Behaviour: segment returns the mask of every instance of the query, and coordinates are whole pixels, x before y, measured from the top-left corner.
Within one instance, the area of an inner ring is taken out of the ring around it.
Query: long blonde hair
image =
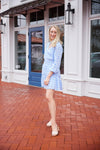
[[[51,42],[51,47],[55,47],[57,43],[60,42],[60,44],[62,44],[62,41],[60,40],[60,35],[61,33],[60,33],[60,30],[58,26],[55,25],[53,25],[49,28],[49,40]],[[51,30],[51,28],[53,28],[54,27],[56,29],[57,33],[55,39],[53,41],[50,39],[50,30]],[[52,42],[51,41],[52,41]]]

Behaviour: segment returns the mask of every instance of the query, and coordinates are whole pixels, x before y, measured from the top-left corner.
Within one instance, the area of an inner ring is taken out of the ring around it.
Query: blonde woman
[[[62,42],[60,40],[60,31],[58,27],[54,25],[50,27],[49,32],[49,42],[48,42],[46,50],[44,56],[44,62],[42,67],[42,71],[41,84],[46,90],[46,97],[48,101],[48,104],[51,117],[49,122],[47,124],[48,127],[52,126],[52,136],[54,136],[58,135],[59,131],[56,121],[56,105],[54,97],[54,90],[60,91],[62,90],[62,86],[60,74],[60,67],[62,55],[63,50],[62,47]]]

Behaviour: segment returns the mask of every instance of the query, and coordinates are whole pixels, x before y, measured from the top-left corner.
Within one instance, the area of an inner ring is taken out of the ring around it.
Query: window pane
[[[49,15],[50,21],[58,20],[57,19],[57,7],[53,7],[55,8],[50,8],[49,11]]]
[[[43,11],[38,11],[37,14],[37,21],[39,22],[43,22],[44,18],[44,11],[42,10]]]
[[[26,70],[26,31],[24,30],[20,30],[22,31],[16,31],[15,34],[15,69],[20,70]]]
[[[26,26],[26,15],[17,15],[19,16],[15,16],[14,19],[14,27],[17,27]]]
[[[64,19],[64,5],[62,5],[57,7],[51,8],[49,10],[49,21],[61,20]]]
[[[58,8],[58,15],[59,19],[64,19],[64,5],[60,6]]]
[[[40,11],[31,13],[30,16],[30,24],[32,25],[38,23],[43,23],[44,21],[44,11],[42,10]]]
[[[91,0],[91,14],[100,14],[100,0]]]
[[[99,78],[100,78],[100,20],[99,19],[97,20],[92,20],[91,23],[91,46],[90,61],[90,77]]]
[[[41,72],[42,69],[43,55],[42,51],[43,47],[43,38],[42,40],[43,36],[43,31],[39,30],[41,31],[33,31],[31,35],[31,72]]]
[[[30,23],[31,25],[35,23],[36,23],[36,12],[34,12],[30,14]]]

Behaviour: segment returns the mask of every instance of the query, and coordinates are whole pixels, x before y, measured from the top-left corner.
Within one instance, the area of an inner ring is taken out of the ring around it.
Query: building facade
[[[43,55],[46,48],[46,45],[48,41],[48,30],[50,26],[54,24],[59,26],[61,33],[61,39],[63,43],[63,47],[64,51],[62,59],[61,68],[61,74],[63,86],[63,92],[69,94],[81,96],[87,96],[91,97],[100,98],[100,1],[98,0],[52,0],[17,0],[16,2],[13,0],[12,1],[8,0],[1,0],[1,18],[5,24],[3,34],[1,34],[2,42],[2,81],[19,83],[29,85],[37,86],[41,86],[40,80],[41,78],[41,70],[43,59]],[[67,6],[70,1],[71,8],[75,9],[75,13],[73,15],[73,24],[67,25],[65,21]]]

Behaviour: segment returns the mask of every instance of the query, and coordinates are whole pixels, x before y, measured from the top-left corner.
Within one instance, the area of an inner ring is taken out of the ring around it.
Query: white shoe
[[[57,136],[59,132],[57,131],[52,131],[52,136]]]
[[[50,121],[46,124],[48,126],[46,127],[51,127],[51,121]]]
[[[52,131],[52,136],[57,136],[59,133],[59,127],[57,125],[57,130]]]

